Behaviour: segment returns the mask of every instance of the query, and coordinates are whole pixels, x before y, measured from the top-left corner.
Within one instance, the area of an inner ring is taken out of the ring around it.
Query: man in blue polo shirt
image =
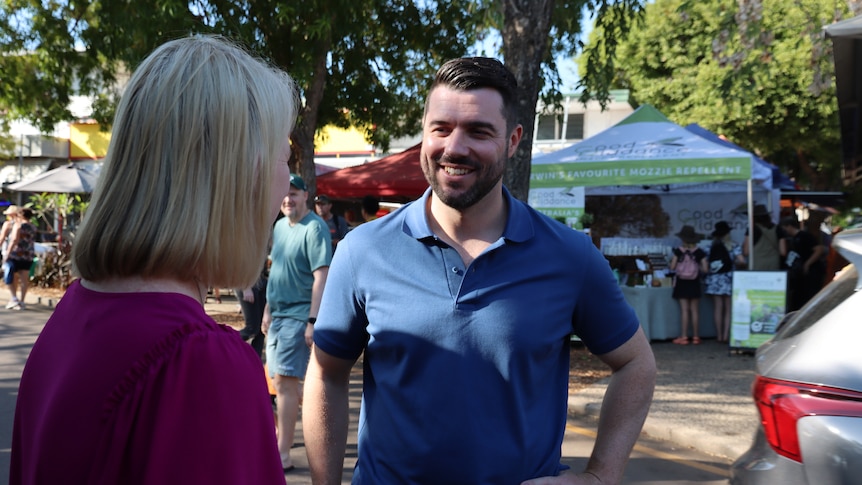
[[[364,383],[354,483],[481,484],[519,483],[547,476],[552,483],[618,483],[649,409],[656,373],[652,352],[632,309],[626,304],[608,264],[589,238],[550,219],[511,196],[501,183],[507,160],[514,155],[524,130],[515,117],[515,77],[498,61],[484,57],[451,60],[438,71],[425,106],[420,164],[431,188],[419,199],[386,217],[357,227],[341,242],[330,271],[314,333],[314,344],[305,383],[303,429],[313,481],[324,484],[340,483],[347,435],[349,371],[364,351]],[[603,405],[595,447],[585,470],[569,471],[559,462],[566,421],[570,337],[573,332],[614,371]]]

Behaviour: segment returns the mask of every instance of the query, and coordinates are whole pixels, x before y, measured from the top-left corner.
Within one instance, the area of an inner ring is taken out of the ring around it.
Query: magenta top
[[[121,484],[285,484],[276,442],[273,414],[260,359],[234,329],[214,322],[194,299],[176,293],[105,293],[88,290],[76,282],[71,285],[37,339],[23,372],[16,407],[12,445],[10,483]]]

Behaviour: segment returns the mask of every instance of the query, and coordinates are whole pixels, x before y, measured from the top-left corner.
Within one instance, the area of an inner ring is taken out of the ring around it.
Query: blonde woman
[[[196,36],[168,42],[154,51],[134,72],[118,107],[109,150],[91,204],[76,239],[72,255],[73,270],[81,278],[70,286],[34,346],[21,380],[13,431],[11,483],[124,483],[285,484],[275,439],[271,407],[260,360],[234,329],[215,323],[202,309],[208,287],[245,287],[259,277],[259,262],[265,258],[270,228],[289,184],[289,136],[298,113],[294,81],[228,41],[217,37]]]

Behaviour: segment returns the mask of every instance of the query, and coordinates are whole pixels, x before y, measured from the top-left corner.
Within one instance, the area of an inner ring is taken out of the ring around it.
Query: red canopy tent
[[[406,202],[419,198],[428,186],[419,164],[420,143],[406,150],[362,165],[340,169],[317,176],[317,194],[327,194],[331,199],[360,199],[367,195],[372,195],[383,201]]]

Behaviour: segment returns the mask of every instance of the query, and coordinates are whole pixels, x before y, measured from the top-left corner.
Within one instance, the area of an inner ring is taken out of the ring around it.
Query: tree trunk
[[[828,190],[828,181],[824,180],[822,174],[814,170],[809,163],[805,152],[801,149],[797,148],[796,151],[798,165],[801,171],[805,173],[808,178],[810,190]]]
[[[302,95],[305,104],[300,111],[299,119],[291,137],[292,149],[291,171],[299,174],[306,183],[309,193],[309,205],[313,207],[313,199],[316,193],[316,173],[314,161],[314,142],[318,119],[318,111],[323,97],[327,79],[327,70],[326,61],[331,48],[331,37],[320,44],[315,55],[313,73],[310,84]]]
[[[529,191],[534,126],[541,74],[541,64],[549,50],[551,17],[554,7],[554,0],[503,0],[504,26],[502,31],[503,49],[505,64],[515,74],[518,84],[518,117],[524,128],[522,140],[513,158],[508,165],[504,177],[504,183],[516,198],[526,201]]]

